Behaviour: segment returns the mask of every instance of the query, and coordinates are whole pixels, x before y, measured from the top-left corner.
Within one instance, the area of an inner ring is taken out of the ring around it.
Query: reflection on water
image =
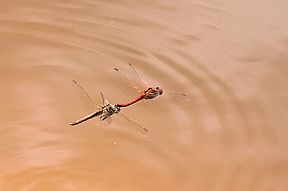
[[[0,188],[5,191],[26,190],[165,190],[280,190],[288,190],[287,137],[287,71],[287,5],[286,1],[243,1],[239,2],[221,1],[194,2],[186,0],[178,1],[107,1],[87,0],[59,1],[15,0],[2,3],[0,9],[0,52],[1,56],[0,73],[1,100],[0,111],[1,132],[0,137]],[[116,119],[109,127],[102,126],[95,120],[91,120],[76,128],[69,127],[68,123],[80,116],[84,115],[81,102],[73,90],[71,80],[76,79],[84,85],[89,94],[97,97],[102,90],[112,103],[120,103],[137,96],[137,92],[127,86],[118,85],[111,77],[110,69],[116,67],[128,72],[127,62],[132,63],[148,81],[161,86],[166,90],[188,93],[191,99],[188,103],[171,103],[163,98],[151,103],[143,102],[123,110],[125,115],[149,129],[151,136],[145,137],[121,127]]]

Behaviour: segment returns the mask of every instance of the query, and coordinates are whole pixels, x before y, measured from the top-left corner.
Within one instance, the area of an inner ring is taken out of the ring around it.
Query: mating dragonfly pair
[[[126,103],[120,104],[112,104],[104,97],[102,91],[101,93],[102,105],[98,105],[98,109],[92,113],[69,124],[74,126],[93,118],[98,116],[101,121],[107,120],[111,120],[111,116],[115,114],[120,114],[120,116],[130,123],[128,125],[134,129],[139,130],[143,135],[148,135],[148,130],[137,123],[131,120],[124,115],[119,113],[122,107],[127,107],[132,105],[142,100],[148,100],[153,99],[163,94],[163,89],[157,86],[155,87],[150,86],[141,78],[139,74],[133,66],[130,63],[129,65],[133,72],[136,77],[135,82],[132,81],[117,68],[114,68],[114,72],[116,72],[120,75],[122,80],[130,85],[139,92],[139,96],[133,100]],[[175,93],[171,92],[166,92],[171,98],[184,101],[189,101],[189,97],[184,94]],[[72,81],[91,101],[92,99],[84,89],[74,80]],[[139,85],[136,85],[136,80]]]

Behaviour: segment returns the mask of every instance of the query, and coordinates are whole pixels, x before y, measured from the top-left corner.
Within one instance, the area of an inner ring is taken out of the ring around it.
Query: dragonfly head
[[[144,93],[144,97],[145,95],[144,99],[152,99],[160,95],[162,95],[163,91],[160,87],[156,86],[158,87],[153,87],[153,88],[151,87],[147,89]]]
[[[160,96],[161,95],[163,94],[163,89],[157,86],[156,89]]]
[[[119,113],[120,111],[120,107],[116,105],[114,105],[112,106],[114,113]]]

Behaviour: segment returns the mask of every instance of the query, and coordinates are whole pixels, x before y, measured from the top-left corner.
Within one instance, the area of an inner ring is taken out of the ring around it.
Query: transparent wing
[[[112,122],[112,116],[110,116],[104,120],[99,119],[100,123],[104,126],[106,127],[110,125]]]
[[[101,96],[102,104],[104,105],[109,104],[109,103],[108,99],[104,96],[103,92],[100,92]]]
[[[134,76],[135,81],[139,84],[146,89],[149,88],[149,84],[145,81],[139,73],[134,67],[131,63],[128,63],[132,71],[132,76]]]
[[[181,103],[190,101],[190,97],[187,95],[183,93],[172,92],[166,91],[164,89],[164,93],[165,95],[165,91],[168,96],[170,101],[177,103]],[[136,81],[140,82],[142,85],[142,87],[146,87],[146,89],[152,86],[147,85],[149,84],[141,77],[141,76],[133,66],[130,62],[129,65],[134,74]]]
[[[116,78],[116,80],[121,80],[121,83],[125,82],[124,83],[127,85],[133,88],[138,91],[141,91],[141,87],[137,84],[136,83],[133,79],[130,78],[126,75],[118,68],[114,67],[113,69],[115,73],[114,75]]]
[[[137,123],[133,121],[124,115],[120,113],[119,112],[117,116],[119,116],[118,118],[120,122],[120,125],[124,128],[126,128],[130,130],[135,131],[141,134],[146,137],[149,135],[149,131],[148,130]]]
[[[185,103],[190,101],[190,97],[187,95],[183,93],[170,92],[166,92],[166,93],[168,96],[169,101],[176,103]]]
[[[120,86],[124,86],[123,85],[131,87],[137,91],[140,92],[143,90],[146,90],[148,87],[148,85],[136,70],[131,64],[129,64],[130,70],[131,71],[126,74],[124,74],[122,70],[118,68],[114,67],[113,70],[113,74],[112,74],[114,79],[117,80],[118,85],[120,82]]]
[[[93,99],[87,92],[76,80],[72,80],[73,84],[73,88],[74,88],[76,93],[79,97],[81,101],[82,101],[86,111],[86,113],[89,113],[93,111],[101,109],[101,105],[98,99]]]

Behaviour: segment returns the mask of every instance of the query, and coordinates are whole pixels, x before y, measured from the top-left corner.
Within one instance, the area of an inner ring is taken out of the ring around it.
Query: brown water
[[[60,0],[45,1],[35,0],[12,0],[1,1],[0,12],[0,101],[1,130],[0,139],[0,191],[80,191],[104,190],[115,191],[143,190],[220,191],[288,191],[288,154],[287,149],[288,99],[287,78],[288,70],[288,2],[283,0],[198,1],[184,0],[179,1],[119,0]],[[133,63],[144,78],[163,87],[164,91],[168,90],[187,93],[192,99],[187,103],[171,103],[163,97],[152,103],[143,102],[123,110],[123,114],[149,129],[150,133],[149,137],[144,137],[119,125],[115,119],[109,127],[102,127],[95,119],[75,128],[68,127],[68,123],[86,114],[81,102],[73,89],[71,80],[76,79],[96,98],[101,90],[112,103],[125,102],[138,94],[127,86],[120,86],[112,79],[110,71],[113,67],[120,67],[125,73],[129,73],[128,62]]]

